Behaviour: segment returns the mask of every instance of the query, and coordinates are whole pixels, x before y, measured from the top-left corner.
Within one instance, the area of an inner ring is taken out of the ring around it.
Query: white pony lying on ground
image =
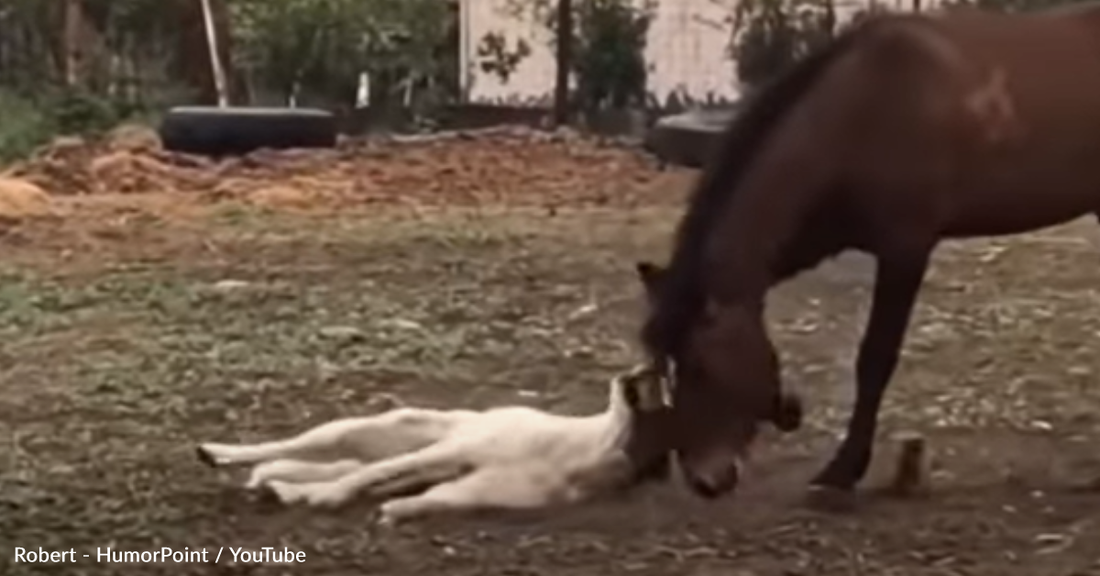
[[[341,506],[360,494],[381,500],[381,522],[389,523],[436,512],[490,508],[533,509],[580,502],[624,490],[648,480],[668,477],[669,461],[666,420],[668,412],[660,387],[660,380],[649,370],[639,367],[610,381],[609,405],[603,413],[586,416],[558,415],[523,406],[496,407],[483,411],[398,408],[373,416],[337,419],[288,439],[247,445],[207,443],[197,446],[198,458],[209,465],[256,464],[245,487],[268,490],[284,504],[303,502],[313,506]]]

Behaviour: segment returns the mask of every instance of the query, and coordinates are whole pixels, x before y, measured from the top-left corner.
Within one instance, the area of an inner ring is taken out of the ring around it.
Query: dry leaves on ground
[[[315,206],[381,203],[413,205],[528,205],[544,207],[587,205],[637,205],[645,195],[677,196],[668,192],[681,188],[658,179],[662,175],[644,155],[570,133],[547,133],[512,128],[384,141],[345,141],[335,149],[260,150],[243,157],[217,160],[165,151],[153,130],[129,125],[96,142],[69,137],[59,138],[25,161],[10,167],[2,176],[31,184],[54,196],[101,194],[184,193],[214,200],[233,199],[276,208],[307,208]]]

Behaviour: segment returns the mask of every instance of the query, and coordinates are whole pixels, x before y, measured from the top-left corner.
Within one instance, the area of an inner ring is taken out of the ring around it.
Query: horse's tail
[[[674,247],[658,298],[642,331],[642,342],[656,359],[673,353],[695,314],[701,309],[705,296],[700,286],[700,273],[703,265],[705,248],[712,228],[728,199],[732,195],[774,126],[815,84],[829,66],[848,51],[856,38],[880,19],[872,18],[851,27],[827,45],[807,55],[767,84],[747,97],[744,106],[722,135],[691,195],[688,208],[677,229]]]

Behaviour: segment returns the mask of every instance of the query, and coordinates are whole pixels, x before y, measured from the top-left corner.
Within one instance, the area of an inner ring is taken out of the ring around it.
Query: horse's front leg
[[[849,420],[845,437],[833,458],[812,482],[815,491],[824,490],[849,493],[865,474],[871,461],[878,414],[885,391],[894,373],[914,306],[926,273],[931,253],[931,249],[923,251],[911,251],[903,255],[878,258],[872,307],[859,350],[856,369],[857,391],[854,408]]]

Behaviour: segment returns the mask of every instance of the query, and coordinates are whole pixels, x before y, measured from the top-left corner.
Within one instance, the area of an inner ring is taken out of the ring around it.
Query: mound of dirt
[[[346,142],[331,150],[261,150],[247,156],[220,161],[164,151],[154,130],[127,125],[94,142],[68,137],[58,139],[3,174],[35,185],[50,195],[185,193],[212,200],[232,199],[271,207],[308,208],[315,205],[385,203],[422,205],[457,204],[528,204],[544,206],[635,203],[660,172],[641,154],[569,133],[546,133],[517,129],[500,129],[469,133],[397,139]]]
[[[123,126],[94,142],[75,137],[61,137],[35,152],[32,157],[9,168],[3,175],[24,179],[37,185],[50,194],[58,196],[90,194],[123,194],[179,191],[192,192],[203,190],[210,185],[210,162],[204,159],[187,157],[164,151],[155,132],[148,128],[137,126]]]
[[[0,177],[0,219],[7,220],[21,220],[27,218],[52,215],[55,211],[50,197],[43,189],[31,182],[14,178]]]
[[[115,129],[106,136],[104,144],[107,149],[115,151],[142,152],[152,152],[162,149],[161,143],[158,135],[152,128],[140,125],[124,125]]]
[[[245,199],[252,204],[272,208],[306,209],[316,205],[323,201],[323,197],[304,187],[300,186],[275,184],[254,189],[245,195]]]

